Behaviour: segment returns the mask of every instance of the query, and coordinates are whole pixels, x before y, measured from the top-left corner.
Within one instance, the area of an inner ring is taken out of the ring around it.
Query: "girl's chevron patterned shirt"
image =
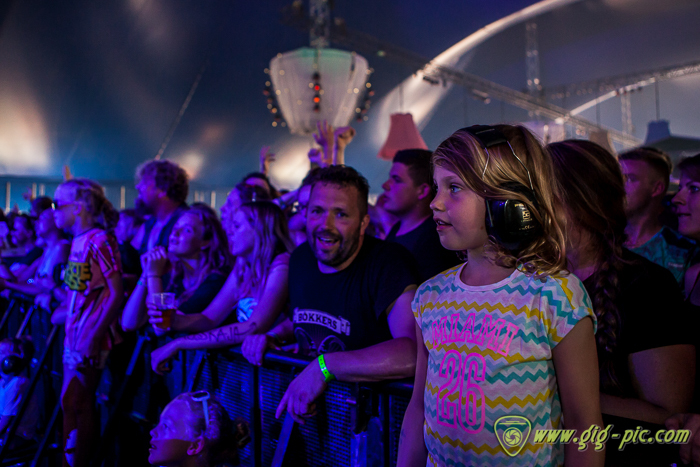
[[[425,416],[424,437],[427,446],[429,466],[539,466],[562,465],[564,460],[564,446],[532,443],[535,430],[560,427],[562,413],[552,355],[553,348],[571,331],[578,321],[588,316],[595,320],[590,301],[581,281],[573,275],[558,275],[537,279],[518,270],[500,282],[484,286],[468,286],[460,280],[463,265],[446,271],[423,283],[417,291],[412,307],[429,354],[424,397]],[[530,420],[531,428],[525,446],[512,458],[499,443],[494,426],[499,418],[508,415],[522,416]]]

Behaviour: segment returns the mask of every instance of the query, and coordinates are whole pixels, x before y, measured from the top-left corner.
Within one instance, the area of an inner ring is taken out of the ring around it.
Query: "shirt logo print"
[[[77,262],[69,261],[66,267],[64,281],[70,290],[81,292],[85,291],[88,288],[87,283],[91,280],[92,276],[89,262]]]

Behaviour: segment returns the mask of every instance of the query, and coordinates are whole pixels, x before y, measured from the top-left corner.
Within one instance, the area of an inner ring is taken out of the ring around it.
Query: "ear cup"
[[[499,245],[511,252],[516,252],[521,250],[529,243],[540,235],[542,230],[541,226],[525,203],[517,199],[509,199],[505,200],[486,198],[486,232],[495,239]],[[534,204],[536,205],[534,194],[530,189],[518,183],[513,182],[502,185],[502,188],[522,194]]]
[[[25,362],[23,358],[17,355],[10,355],[1,362],[0,369],[5,375],[18,375],[23,371],[25,366]]]

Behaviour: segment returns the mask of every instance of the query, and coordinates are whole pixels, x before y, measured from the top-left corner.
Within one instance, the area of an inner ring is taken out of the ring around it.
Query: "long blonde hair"
[[[489,238],[489,250],[493,253],[496,264],[505,267],[522,267],[525,272],[545,276],[555,274],[565,269],[566,261],[564,227],[565,223],[558,202],[551,159],[537,139],[523,126],[495,125],[494,127],[506,137],[510,145],[502,144],[490,147],[488,156],[478,140],[465,129],[459,130],[443,141],[433,154],[432,163],[456,174],[472,191],[486,198],[499,199],[516,199],[525,204],[542,227],[542,234],[514,255],[498,244],[493,238]],[[530,178],[534,192],[535,203],[528,196],[508,188],[508,183],[516,182],[530,189]],[[513,156],[511,148],[520,159]]]
[[[260,293],[264,287],[274,258],[283,253],[290,252],[294,249],[294,245],[289,236],[286,218],[278,205],[269,201],[256,201],[242,204],[239,209],[243,212],[248,222],[255,232],[254,252],[252,256],[253,260],[249,263],[241,258],[236,258],[234,272],[238,278],[239,290],[239,299]]]

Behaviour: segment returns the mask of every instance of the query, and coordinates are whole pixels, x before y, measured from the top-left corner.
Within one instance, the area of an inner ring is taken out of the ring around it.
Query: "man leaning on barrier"
[[[243,344],[243,353],[251,363],[261,365],[263,352],[295,337],[301,354],[319,357],[302,371],[288,387],[277,409],[277,418],[286,410],[298,423],[315,414],[315,401],[325,390],[329,381],[335,379],[346,382],[376,381],[414,376],[416,352],[411,303],[419,280],[415,261],[407,250],[401,246],[364,235],[369,222],[367,211],[369,186],[365,178],[352,168],[343,166],[332,166],[320,170],[312,188],[307,214],[307,242],[299,246],[292,254],[289,267],[290,316],[267,334],[248,336]]]

